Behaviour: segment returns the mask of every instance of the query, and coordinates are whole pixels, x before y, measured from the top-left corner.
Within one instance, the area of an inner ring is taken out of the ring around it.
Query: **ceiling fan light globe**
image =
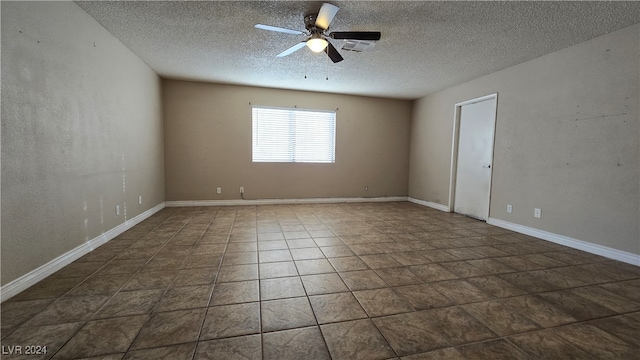
[[[313,39],[309,39],[306,43],[310,50],[317,53],[324,51],[328,44],[328,41],[324,39],[320,38],[311,38]]]

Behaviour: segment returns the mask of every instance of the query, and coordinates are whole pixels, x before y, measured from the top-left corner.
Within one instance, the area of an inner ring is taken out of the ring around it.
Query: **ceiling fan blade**
[[[255,27],[256,28],[264,30],[273,31],[284,33],[292,34],[296,35],[300,35],[304,34],[304,32],[296,30],[289,29],[283,28],[267,25],[260,24],[256,24]]]
[[[277,55],[275,56],[278,57],[283,57],[289,55],[298,50],[306,46],[306,42],[301,42],[297,44],[284,51]]]
[[[339,7],[328,3],[324,3],[320,9],[315,24],[315,26],[324,30],[328,29],[331,22],[335,16],[339,9]]]
[[[326,49],[325,50],[330,59],[334,62],[332,63],[337,63],[343,60],[343,58],[332,44],[329,42]]]
[[[345,40],[366,40],[375,41],[380,40],[381,36],[381,32],[332,32],[329,36],[334,39]]]

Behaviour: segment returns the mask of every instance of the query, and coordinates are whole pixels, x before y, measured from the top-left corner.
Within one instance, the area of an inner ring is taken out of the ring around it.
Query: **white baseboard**
[[[243,200],[239,199],[233,200],[197,200],[175,201],[166,201],[166,207],[182,207],[205,206],[226,206],[249,205],[269,205],[292,204],[309,204],[359,202],[386,202],[407,201],[407,196],[391,196],[389,197],[359,197],[337,198],[312,198],[290,199],[261,199]]]
[[[56,258],[24,275],[0,287],[0,302],[3,302],[28,288],[85,255],[153,215],[165,207],[164,202],[152,208],[94,238],[66,253]]]
[[[423,200],[418,199],[410,197],[408,197],[408,201],[414,203],[432,208],[438,210],[445,212],[451,212],[449,206],[441,204]]]
[[[529,227],[493,218],[489,218],[486,223],[496,226],[534,237],[587,252],[623,262],[634,265],[640,266],[640,255],[627,252],[569,237]]]

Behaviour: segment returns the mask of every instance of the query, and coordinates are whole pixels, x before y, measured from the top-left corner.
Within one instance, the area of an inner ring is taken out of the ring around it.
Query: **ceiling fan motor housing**
[[[318,28],[316,25],[316,22],[318,15],[317,13],[313,14],[305,15],[304,19],[305,27],[311,34],[318,33],[323,33],[325,29]]]

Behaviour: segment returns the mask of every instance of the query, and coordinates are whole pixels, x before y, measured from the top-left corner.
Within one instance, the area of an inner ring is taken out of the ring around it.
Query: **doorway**
[[[494,140],[497,103],[497,93],[455,104],[455,109],[450,191],[449,198],[449,206],[455,212],[485,221],[489,218]]]

